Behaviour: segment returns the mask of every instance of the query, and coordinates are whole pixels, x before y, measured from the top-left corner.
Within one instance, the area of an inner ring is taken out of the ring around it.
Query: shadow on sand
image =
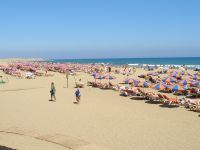
[[[5,146],[1,146],[0,144],[0,150],[16,150],[18,149],[13,149]]]
[[[165,108],[178,108],[180,106],[177,105],[173,105],[165,104],[166,103],[159,105],[160,107]]]
[[[150,101],[145,101],[145,103],[150,104],[161,104],[161,102],[159,101],[152,101],[148,100]]]
[[[51,100],[51,99],[48,101],[52,102],[56,102],[56,100]]]

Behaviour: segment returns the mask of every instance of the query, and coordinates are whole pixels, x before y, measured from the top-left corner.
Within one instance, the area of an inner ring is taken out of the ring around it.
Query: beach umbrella
[[[176,85],[172,86],[171,90],[174,92],[175,91],[182,91],[186,90],[186,87],[184,87],[179,85]]]
[[[179,75],[177,74],[179,73],[175,72],[170,75],[175,78]]]
[[[174,85],[170,85],[164,84],[162,85],[167,89],[172,89],[170,88]]]
[[[153,72],[148,72],[147,74],[148,76],[153,75]]]
[[[107,79],[112,80],[117,78],[109,74],[107,75],[106,76],[105,74],[104,79]]]
[[[131,78],[127,78],[129,79],[125,79],[124,82],[125,84],[138,83],[139,83],[139,80]]]
[[[193,80],[197,80],[198,76],[197,74],[194,74],[192,78]]]
[[[93,73],[92,74],[93,78],[94,77],[98,74],[95,72]]]
[[[100,79],[100,80],[105,78],[103,77],[105,76],[97,74],[94,78],[96,79]]]
[[[165,86],[161,83],[157,84],[154,86],[155,91],[156,90],[163,90],[167,87]]]
[[[132,86],[138,87],[139,85],[139,81],[137,82],[130,83],[134,85]]]
[[[176,79],[168,77],[168,78],[163,79],[163,82],[172,83],[176,81]]]
[[[196,74],[193,76],[194,81],[195,80],[200,80],[200,75]]]
[[[152,85],[146,81],[144,81],[143,84],[144,87],[150,87]]]
[[[183,80],[179,82],[181,85],[187,85],[188,83],[188,81],[187,80]]]

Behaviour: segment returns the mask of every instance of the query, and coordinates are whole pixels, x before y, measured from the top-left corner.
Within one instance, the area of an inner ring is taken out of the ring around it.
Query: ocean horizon
[[[200,57],[162,57],[158,58],[100,58],[76,59],[51,59],[47,61],[58,63],[78,63],[83,64],[100,63],[105,63],[116,65],[136,64],[145,64],[162,65],[200,65]]]

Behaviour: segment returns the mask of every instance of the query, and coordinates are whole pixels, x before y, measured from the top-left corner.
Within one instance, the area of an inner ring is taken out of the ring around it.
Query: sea
[[[59,63],[74,63],[85,64],[100,63],[116,65],[120,65],[137,64],[142,65],[146,64],[159,65],[200,65],[200,57],[176,57],[171,58],[167,57],[169,58],[109,58],[91,59],[53,59],[49,60],[50,62]]]

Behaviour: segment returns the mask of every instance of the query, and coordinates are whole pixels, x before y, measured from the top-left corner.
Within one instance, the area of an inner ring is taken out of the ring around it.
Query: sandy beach
[[[55,75],[51,77],[38,77],[35,79],[19,79],[0,72],[0,75],[8,78],[10,82],[0,85],[0,145],[22,150],[29,149],[41,149],[45,150],[58,149],[89,149],[93,150],[98,149],[123,150],[189,150],[198,150],[200,146],[200,132],[199,128],[200,122],[200,118],[197,113],[189,111],[182,107],[174,108],[169,108],[163,107],[159,104],[154,104],[146,103],[142,100],[134,100],[129,97],[125,97],[119,96],[119,92],[110,90],[103,90],[87,86],[87,81],[94,81],[93,76],[79,71],[76,76],[69,76],[69,87],[66,89],[67,84],[65,74],[50,72]],[[75,80],[81,78],[86,87],[80,89],[82,95],[80,104],[77,105],[73,104],[75,98],[74,94],[75,90]],[[63,142],[62,138],[55,144],[48,139],[48,136],[42,140],[37,138],[45,135],[64,135],[65,139],[67,138],[69,142],[64,147],[58,144]],[[57,101],[49,101],[50,97],[50,86],[51,82],[55,82]],[[117,79],[112,81],[113,84],[123,81],[125,77],[120,74],[116,74]],[[133,77],[146,71],[138,69]],[[9,133],[5,131],[11,130]]]

